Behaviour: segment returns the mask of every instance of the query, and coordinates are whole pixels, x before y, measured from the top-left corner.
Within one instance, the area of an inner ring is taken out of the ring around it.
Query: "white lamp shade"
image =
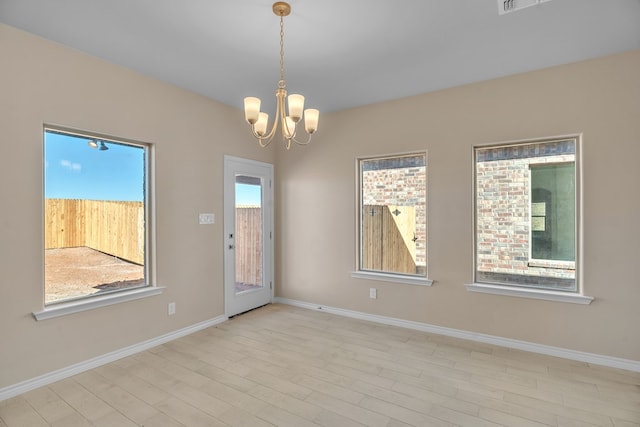
[[[266,132],[267,127],[268,123],[268,114],[266,113],[260,112],[254,126],[255,133],[260,136],[263,136]]]
[[[282,127],[283,133],[286,139],[291,139],[295,133],[296,122],[291,118],[292,117],[286,116]]]
[[[299,94],[292,94],[288,96],[288,109],[289,115],[293,120],[296,124],[301,118],[303,113],[304,105],[304,96]]]
[[[305,123],[305,129],[307,133],[311,134],[315,132],[318,128],[319,114],[319,110],[315,109],[308,109],[304,111]]]
[[[257,122],[259,118],[261,100],[259,98],[253,97],[246,97],[244,99],[245,119],[249,124],[253,124]]]

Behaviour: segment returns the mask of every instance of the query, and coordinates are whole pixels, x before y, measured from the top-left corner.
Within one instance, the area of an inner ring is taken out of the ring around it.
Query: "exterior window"
[[[46,305],[149,286],[149,281],[148,193],[149,145],[128,142],[46,128],[44,132],[44,284]]]
[[[426,153],[362,159],[358,159],[360,197],[359,210],[359,271],[365,271],[420,276],[426,278],[427,272],[426,180]]]
[[[578,138],[560,139],[513,144],[475,147],[475,282],[535,288],[557,291],[577,292],[576,267],[578,207],[576,184]]]
[[[530,165],[531,191],[531,260],[562,261],[575,262],[575,162]]]

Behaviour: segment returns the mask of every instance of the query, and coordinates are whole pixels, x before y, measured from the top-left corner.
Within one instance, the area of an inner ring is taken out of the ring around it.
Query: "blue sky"
[[[89,138],[60,134],[47,131],[45,135],[45,198],[56,198],[131,201],[143,201],[144,189],[144,152],[143,148],[105,141],[106,146],[110,149],[104,151],[88,146]]]
[[[261,187],[258,185],[252,185],[246,184],[236,183],[236,205],[253,206],[261,206]]]
[[[140,147],[121,144],[104,140],[108,150],[101,150],[88,146],[89,138],[56,133],[47,131],[45,135],[45,198],[85,199],[92,200],[143,201],[144,193],[144,150]],[[236,205],[260,206],[261,189],[259,185],[236,184]]]

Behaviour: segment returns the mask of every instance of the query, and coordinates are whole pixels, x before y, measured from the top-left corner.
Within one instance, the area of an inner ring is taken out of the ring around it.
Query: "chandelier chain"
[[[284,17],[280,16],[280,79],[279,86],[283,87],[284,88],[285,87],[284,72],[284,29],[283,18]]]

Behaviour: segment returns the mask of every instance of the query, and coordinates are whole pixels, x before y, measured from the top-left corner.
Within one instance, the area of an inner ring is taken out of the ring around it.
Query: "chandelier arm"
[[[293,142],[294,142],[299,145],[307,145],[311,142],[312,136],[311,134],[307,134],[308,136],[306,140],[307,141],[300,141],[294,138],[292,138]]]
[[[284,112],[282,112],[281,119],[281,125],[282,129],[281,131],[282,139],[285,143],[286,150],[289,150],[291,146],[291,142],[296,140],[295,139],[297,128],[297,123],[293,123],[293,129],[290,128],[288,122],[285,118]],[[286,135],[291,135],[288,139]]]
[[[267,147],[271,142],[273,138],[274,132],[271,132],[271,134],[267,136],[261,136],[257,134],[252,125],[252,127],[251,131],[253,136],[258,140],[259,145],[263,148]]]
[[[276,132],[278,125],[278,118],[276,114],[276,118],[274,123],[273,124],[271,129],[265,137],[265,135],[261,136],[257,135],[254,130],[252,125],[252,130],[255,137],[262,141],[263,140],[268,140],[270,141],[274,136]]]
[[[263,148],[269,145],[273,139],[275,135],[278,125],[278,120],[277,115],[275,121],[267,135],[259,136],[255,131],[255,126],[252,124],[251,129],[253,135],[258,141],[261,147]]]
[[[281,132],[283,140],[287,142],[287,150],[290,146],[290,140],[294,138],[296,130],[297,124],[294,123],[294,128],[290,130],[288,123],[286,119],[286,114],[285,101],[287,94],[286,89],[284,89],[285,85],[284,80],[281,80],[282,86],[277,90],[276,94],[277,100],[276,123],[274,123],[274,129],[276,128],[278,118],[282,127]],[[290,138],[286,138],[286,134],[291,135]],[[285,132],[285,128],[288,132]]]
[[[251,126],[251,130],[253,135],[258,141],[261,147],[263,148],[269,145],[275,135],[277,128],[280,123],[285,123],[284,116],[284,108],[283,104],[286,97],[287,93],[285,89],[280,86],[276,91],[276,96],[277,100],[276,107],[276,111],[273,125],[267,135],[259,136],[255,131],[255,124]]]
[[[270,131],[265,135],[259,135],[255,130],[255,124],[251,125],[251,130],[252,134],[258,141],[260,146],[263,148],[267,147],[270,144],[274,137],[278,126],[278,115],[276,114],[275,120],[272,126]]]

